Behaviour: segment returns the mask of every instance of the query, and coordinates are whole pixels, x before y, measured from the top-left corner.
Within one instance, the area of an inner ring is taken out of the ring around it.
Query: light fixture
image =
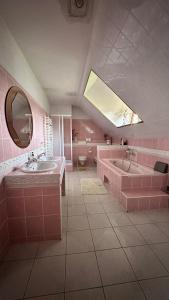
[[[68,6],[69,14],[73,17],[85,17],[87,15],[88,7],[88,0],[68,0]]]

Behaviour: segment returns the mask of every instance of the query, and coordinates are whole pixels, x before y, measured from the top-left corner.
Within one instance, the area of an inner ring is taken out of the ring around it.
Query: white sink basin
[[[57,165],[55,161],[37,161],[39,162],[34,162],[32,163],[28,166],[25,165],[20,168],[21,171],[25,173],[38,173],[47,172],[53,170],[57,167]]]

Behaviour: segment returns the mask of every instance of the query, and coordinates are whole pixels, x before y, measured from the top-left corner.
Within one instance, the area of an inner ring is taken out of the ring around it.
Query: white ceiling
[[[46,1],[38,0],[13,0],[0,0],[0,13],[4,19],[14,37],[19,45],[30,65],[45,91],[48,97],[51,102],[75,102],[77,97],[80,83],[83,72],[88,50],[89,43],[92,29],[92,15],[89,11],[89,17],[78,19],[68,17],[67,12],[61,4],[63,4],[65,0],[50,0]]]
[[[60,4],[63,0],[50,0],[46,1],[38,0],[0,0],[0,13],[5,20],[11,32],[18,43],[51,102],[71,103],[81,106],[101,126],[114,134],[130,136],[168,136],[169,120],[169,90],[168,86],[169,70],[169,0],[96,0],[92,17],[78,21],[74,21],[66,16]],[[85,84],[90,68],[94,69],[97,74],[143,119],[144,123],[131,128],[116,129],[93,107],[82,96]]]

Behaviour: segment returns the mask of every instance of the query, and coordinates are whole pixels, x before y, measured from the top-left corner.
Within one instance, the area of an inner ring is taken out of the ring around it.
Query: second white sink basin
[[[24,166],[20,168],[21,171],[25,173],[40,173],[47,172],[53,170],[57,167],[57,163],[54,161],[37,161],[39,162],[34,162],[32,163],[28,166],[24,165]]]

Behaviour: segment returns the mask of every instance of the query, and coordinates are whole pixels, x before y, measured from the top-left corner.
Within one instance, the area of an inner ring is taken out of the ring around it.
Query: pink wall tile
[[[152,186],[152,178],[153,177],[149,176],[144,175],[146,176],[141,176],[140,180],[141,182],[141,187],[143,187],[147,188],[148,186],[148,188]]]
[[[165,150],[169,150],[169,138],[163,137],[159,138],[153,137],[151,138],[129,138],[128,141],[128,145],[131,146],[136,146],[148,148],[154,149]]]
[[[57,185],[53,186],[49,186],[43,187],[43,195],[59,195],[60,193],[60,187]]]
[[[162,177],[160,176],[152,176],[152,187],[156,187],[161,188],[162,184]]]
[[[54,213],[58,215],[60,215],[60,197],[59,197],[55,195],[56,196],[43,196],[43,203],[44,215],[54,214]]]
[[[139,200],[139,205],[138,209],[140,210],[149,209],[150,203],[149,204],[150,200],[149,202],[149,197],[141,197]]]
[[[10,218],[23,217],[25,216],[25,212],[24,199],[23,197],[11,197],[10,199],[10,196],[7,200],[7,205],[8,217]]]
[[[18,218],[16,219],[9,219],[8,224],[9,228],[9,232],[10,240],[12,241],[16,240],[14,241],[21,240],[26,240],[26,225],[25,218]]]
[[[7,197],[23,197],[24,195],[24,189],[20,188],[7,188],[6,193]]]
[[[160,208],[160,203],[161,197],[160,196],[158,197],[150,197],[149,203],[150,209],[155,209]]]
[[[165,197],[161,197],[160,200],[159,207],[162,208],[169,208],[169,196]]]
[[[6,199],[5,199],[1,201],[0,204],[0,228],[4,222],[7,221],[7,215],[8,217],[7,212],[7,206]]]
[[[50,216],[46,216],[44,217],[44,221],[45,235],[49,235],[56,234],[60,233],[61,229],[60,221],[60,217],[56,215],[52,215]]]
[[[141,188],[141,183],[140,176],[133,176],[131,182],[131,186],[133,189],[140,188]]]
[[[128,198],[127,201],[127,209],[128,213],[130,211],[138,210],[139,206],[139,198]]]
[[[25,203],[25,212],[26,216],[42,216],[43,212],[42,205],[42,196],[36,196],[34,197],[24,197]]]
[[[83,141],[87,138],[92,138],[90,139],[94,142],[103,142],[104,140],[104,134],[103,130],[96,125],[92,120],[78,119],[73,119],[72,122],[72,129],[76,129],[74,130],[78,133],[77,138],[79,141]]]
[[[39,187],[27,187],[29,188],[24,188],[24,196],[35,196],[33,197],[38,196],[42,196],[42,194],[43,188]]]
[[[5,254],[7,247],[9,243],[9,235],[8,226],[8,222],[6,221],[0,228],[0,259],[2,255],[3,257],[3,254]]]
[[[28,237],[33,236],[39,236],[43,237],[43,217],[41,216],[37,217],[28,217],[26,218],[27,232]]]
[[[40,107],[35,103],[33,98],[21,87],[21,88],[25,93],[27,96],[32,110],[33,118],[33,127],[34,127],[32,140],[30,144],[30,146],[25,149],[22,149],[16,146],[14,142],[12,140],[8,131],[5,118],[4,109],[5,98],[8,90],[12,85],[16,85],[19,86],[19,85],[11,75],[5,70],[1,67],[0,68],[0,123],[0,162],[7,160],[27,152],[35,149],[36,148],[41,146],[44,141],[44,130],[43,121],[44,117],[46,114],[41,107]]]

